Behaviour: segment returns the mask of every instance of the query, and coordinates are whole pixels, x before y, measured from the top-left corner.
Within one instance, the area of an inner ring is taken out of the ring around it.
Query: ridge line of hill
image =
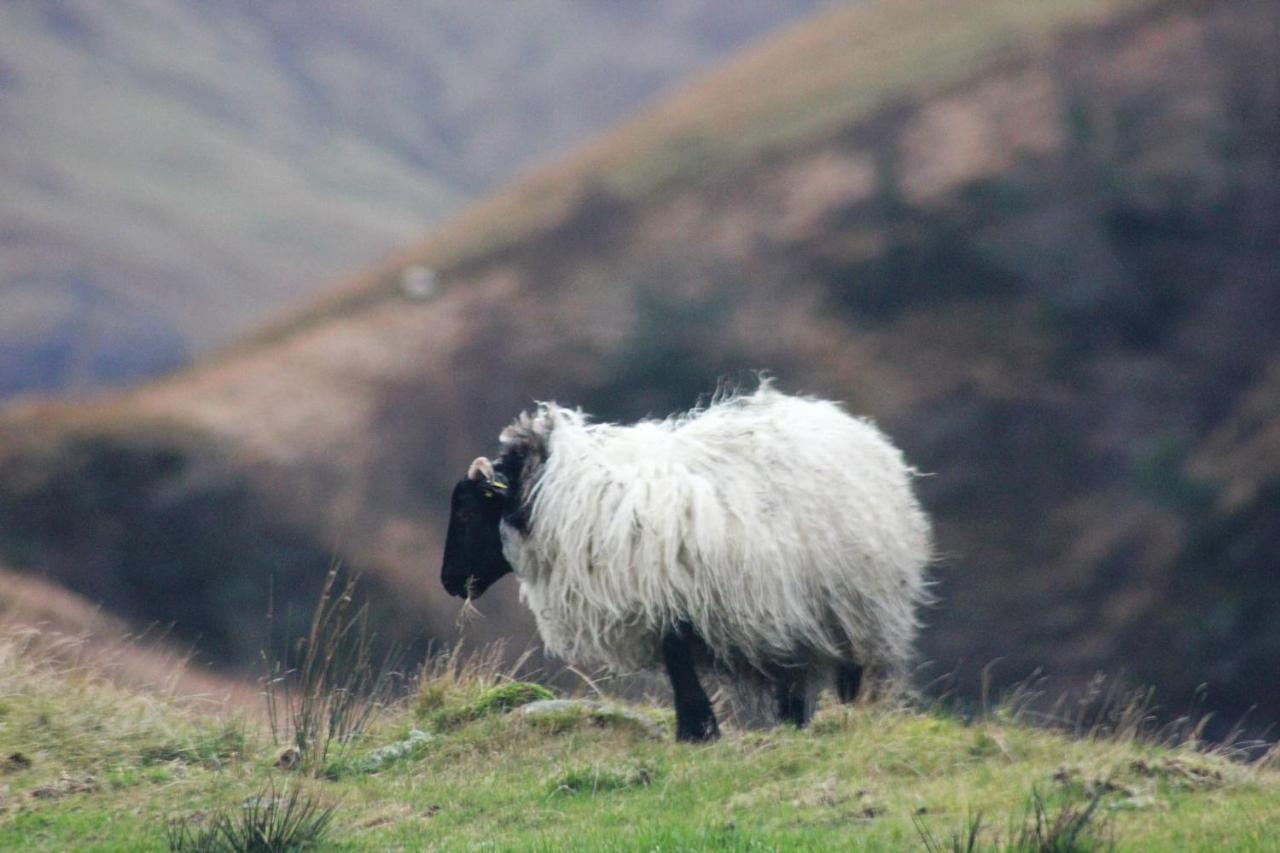
[[[815,18],[798,23],[726,64],[688,82],[662,100],[556,160],[516,178],[507,187],[467,205],[420,242],[406,246],[356,279],[334,285],[327,293],[282,309],[252,332],[173,374],[177,376],[260,349],[323,321],[399,295],[396,284],[399,272],[417,263],[433,269],[447,288],[449,271],[543,231],[553,230],[589,193],[619,191],[624,200],[637,193],[619,173],[636,160],[659,159],[664,140],[713,136],[712,129],[689,120],[690,108],[718,89],[753,88],[739,79],[785,57],[816,35],[831,38],[870,18],[874,28],[893,29],[928,12],[910,6],[952,6],[952,15],[964,12],[959,4],[945,0],[891,0],[832,9]],[[1189,0],[1071,0],[1055,5],[1050,21],[1030,20],[1025,32],[1012,25],[997,38],[998,46],[980,60],[963,55],[959,65],[977,61],[957,76],[949,64],[933,68],[907,87],[876,81],[871,95],[845,96],[847,103],[818,122],[798,123],[748,143],[736,142],[725,159],[690,164],[666,176],[661,185],[640,191],[642,196],[688,179],[697,184],[746,160],[768,158],[770,151],[804,144],[835,127],[848,127],[896,103],[938,96],[966,86],[1007,62],[1029,60],[1044,41],[1095,25],[1103,12],[1117,6],[1124,11],[1106,18],[1108,26],[1123,28],[1153,11],[1171,11],[1186,5]],[[758,119],[781,105],[771,102],[744,111]],[[1001,0],[996,5],[1018,10],[1028,5],[1020,0]],[[963,29],[951,38],[962,42],[974,35]],[[832,84],[829,88],[859,91],[858,85]],[[988,0],[962,0],[980,7]]]

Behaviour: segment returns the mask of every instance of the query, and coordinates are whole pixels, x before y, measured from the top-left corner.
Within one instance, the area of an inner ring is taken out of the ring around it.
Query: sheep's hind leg
[[[778,715],[781,720],[802,728],[808,723],[813,711],[813,704],[809,699],[805,677],[801,674],[779,679],[775,685],[775,694]]]
[[[676,714],[676,738],[681,741],[703,741],[713,739],[719,736],[718,726],[708,697],[701,685],[696,671],[694,651],[697,638],[688,626],[679,626],[664,635],[662,642],[663,659],[673,688]]]
[[[838,665],[836,672],[836,688],[838,696],[841,702],[846,704],[851,703],[857,698],[861,687],[863,675],[863,669],[860,665],[852,663]]]

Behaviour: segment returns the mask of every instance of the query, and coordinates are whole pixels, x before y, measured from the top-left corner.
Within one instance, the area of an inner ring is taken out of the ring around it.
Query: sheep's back
[[[922,570],[929,557],[928,525],[910,490],[911,474],[898,452],[870,423],[851,417],[833,403],[790,397],[767,389],[679,420],[642,423],[632,427],[586,425],[572,418],[552,430],[548,458],[534,491],[533,525],[527,539],[509,536],[509,553],[549,649],[569,658],[633,667],[655,662],[659,634],[676,621],[690,620],[717,654],[762,663],[810,654],[895,658],[906,654],[915,631],[914,608],[922,593]]]

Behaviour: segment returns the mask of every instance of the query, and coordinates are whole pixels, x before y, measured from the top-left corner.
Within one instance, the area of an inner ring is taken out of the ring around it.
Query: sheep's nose
[[[452,596],[457,597],[477,597],[483,588],[476,576],[470,575],[460,581],[454,581],[445,584],[446,591]]]

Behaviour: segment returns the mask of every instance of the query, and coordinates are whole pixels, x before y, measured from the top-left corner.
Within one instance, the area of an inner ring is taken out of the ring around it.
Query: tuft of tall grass
[[[200,824],[186,817],[167,824],[166,835],[169,849],[178,853],[281,853],[313,849],[322,845],[330,829],[337,803],[326,804],[297,785],[279,791],[273,780],[240,805],[222,809]]]
[[[1156,703],[1154,687],[1134,685],[1122,675],[1114,676],[1098,673],[1081,690],[1061,693],[1052,701],[1048,701],[1044,680],[1038,673],[1006,690],[994,702],[989,695],[989,674],[984,670],[980,718],[1062,732],[1076,739],[1142,744],[1170,748],[1186,747],[1205,754],[1216,754],[1236,760],[1245,760],[1265,752],[1258,742],[1242,739],[1243,727],[1239,722],[1226,736],[1210,741],[1204,735],[1212,718],[1210,714],[1194,709],[1177,716],[1170,715]],[[945,697],[930,704],[928,709],[937,713],[950,713],[954,708]]]
[[[417,673],[412,701],[416,717],[436,728],[448,729],[495,711],[504,711],[521,704],[554,696],[548,689],[526,680],[535,676],[525,669],[533,650],[527,650],[513,662],[508,661],[505,644],[498,642],[466,654],[460,645],[428,656]]]
[[[1094,794],[1083,807],[1072,803],[1065,804],[1056,814],[1052,814],[1039,791],[1033,789],[1027,808],[1028,814],[1013,839],[1011,846],[1014,851],[1029,853],[1079,853],[1114,849],[1114,842],[1109,836],[1109,828],[1106,823],[1095,820],[1104,792],[1100,791]]]
[[[262,654],[265,668],[264,691],[269,723],[274,743],[290,747],[290,765],[312,773],[324,772],[330,760],[339,760],[350,745],[362,735],[394,699],[400,679],[397,650],[391,649],[378,656],[376,636],[370,625],[367,605],[355,605],[358,576],[350,575],[341,581],[338,565],[329,570],[306,634],[287,648],[283,657],[277,656],[270,645]],[[274,622],[274,613],[268,611],[269,622]]]
[[[1054,814],[1038,790],[1033,789],[1022,816],[1014,820],[1008,833],[1002,837],[997,834],[987,844],[982,841],[987,828],[981,812],[969,815],[961,827],[942,838],[935,836],[919,815],[911,818],[927,853],[977,853],[981,851],[1000,851],[1004,853],[1095,853],[1114,849],[1115,845],[1109,833],[1109,826],[1096,820],[1103,792],[1096,793],[1082,806],[1077,803],[1066,803]]]
[[[912,817],[913,824],[925,848],[928,853],[976,853],[979,849],[979,838],[984,828],[982,812],[976,812],[966,817],[964,825],[959,829],[955,830],[944,839],[938,839],[918,815]]]

